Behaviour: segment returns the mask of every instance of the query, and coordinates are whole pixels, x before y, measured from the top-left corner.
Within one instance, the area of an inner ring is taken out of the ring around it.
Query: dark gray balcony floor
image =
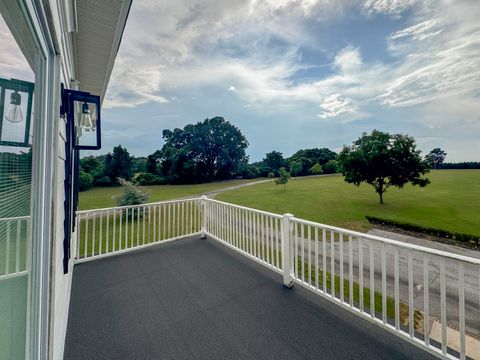
[[[299,287],[289,290],[283,287],[279,275],[211,240],[202,240],[196,237],[160,245],[118,256],[77,265],[74,272],[65,354],[65,359],[316,359],[425,359],[434,357],[416,347],[359,317]]]

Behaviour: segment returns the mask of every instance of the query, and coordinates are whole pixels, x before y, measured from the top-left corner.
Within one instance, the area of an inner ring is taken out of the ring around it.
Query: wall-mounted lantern
[[[79,174],[80,150],[97,150],[101,148],[101,128],[100,105],[100,97],[89,93],[76,90],[64,89],[63,84],[61,85],[61,103],[60,114],[66,118],[66,132],[67,136],[65,146],[65,180],[64,184],[65,196],[64,209],[65,213],[64,230],[64,256],[63,261],[64,273],[68,272],[69,266],[71,239],[71,235],[74,230],[75,224],[75,214],[78,202],[79,182]]]
[[[62,89],[62,102],[61,113],[67,117],[67,125],[72,126],[73,134],[73,148],[79,150],[97,150],[101,148],[101,128],[100,105],[100,97],[89,93],[75,90]]]
[[[20,147],[29,147],[31,115],[33,98],[34,84],[29,82],[13,79],[8,80],[0,78],[0,145]]]

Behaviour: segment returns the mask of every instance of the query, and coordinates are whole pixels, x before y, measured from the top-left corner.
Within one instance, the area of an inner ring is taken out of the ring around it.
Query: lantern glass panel
[[[5,144],[9,143],[22,144],[26,147],[30,142],[30,128],[28,128],[31,122],[27,118],[29,97],[32,95],[27,92],[19,90],[13,90],[8,88],[4,88],[4,93],[2,107],[2,118],[0,123],[1,127],[0,132],[0,142]],[[24,142],[27,140],[28,144]]]
[[[92,103],[83,101],[76,100],[74,101],[75,117],[75,121],[76,143],[77,146],[97,146],[97,133],[98,129],[97,125],[98,113],[98,108],[96,103]]]

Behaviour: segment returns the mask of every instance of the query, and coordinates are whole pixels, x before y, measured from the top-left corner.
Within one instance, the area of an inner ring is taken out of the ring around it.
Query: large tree
[[[364,181],[374,187],[379,196],[380,204],[383,204],[383,195],[389,187],[394,186],[401,188],[408,182],[423,187],[427,185],[431,181],[421,176],[428,172],[428,165],[422,160],[419,149],[417,150],[414,138],[403,134],[396,134],[392,135],[381,131],[373,130],[371,134],[365,133],[350,146],[345,146],[338,157],[338,161],[341,171],[345,177],[345,181],[352,183],[358,186]]]
[[[263,161],[264,164],[269,173],[271,172],[275,174],[276,177],[277,175],[278,177],[280,168],[284,167],[285,168],[287,164],[287,163],[283,156],[281,152],[276,151],[272,151],[268,153],[267,153]]]
[[[113,183],[118,182],[118,178],[129,180],[131,176],[132,159],[129,154],[128,150],[120,145],[113,148],[113,153],[107,153],[105,160],[105,175],[109,177]]]
[[[186,125],[183,129],[163,130],[163,136],[165,143],[160,152],[160,160],[162,168],[162,172],[171,182],[192,183],[232,178],[242,171],[248,160],[246,152],[249,143],[239,129],[221,117],[215,117],[196,124]]]
[[[447,154],[446,152],[439,148],[435,148],[429,152],[430,153],[426,155],[425,159],[431,168],[436,169],[444,162]]]

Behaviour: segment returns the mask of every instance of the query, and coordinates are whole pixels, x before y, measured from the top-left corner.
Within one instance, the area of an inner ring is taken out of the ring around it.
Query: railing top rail
[[[216,203],[228,205],[228,206],[240,209],[251,211],[272,217],[281,219],[282,215],[261,210],[233,204],[213,199],[207,198],[205,200]]]
[[[187,198],[172,200],[163,201],[134,205],[122,206],[103,208],[92,209],[77,211],[77,214],[84,214],[100,212],[104,211],[108,211],[126,209],[141,207],[147,207],[151,206],[158,205],[173,203],[178,203],[191,201],[200,200],[200,198],[198,197],[194,197],[192,198]]]
[[[8,221],[23,220],[27,220],[31,219],[31,216],[27,215],[28,216],[21,216],[5,218],[0,218],[0,222],[4,221]]]
[[[451,253],[444,251],[418,245],[407,243],[378,236],[368,234],[346,229],[324,224],[311,221],[299,218],[293,217],[292,220],[298,223],[338,232],[345,234],[377,241],[392,245],[425,253],[460,261],[466,262],[477,265],[480,265],[480,259],[475,258]]]

